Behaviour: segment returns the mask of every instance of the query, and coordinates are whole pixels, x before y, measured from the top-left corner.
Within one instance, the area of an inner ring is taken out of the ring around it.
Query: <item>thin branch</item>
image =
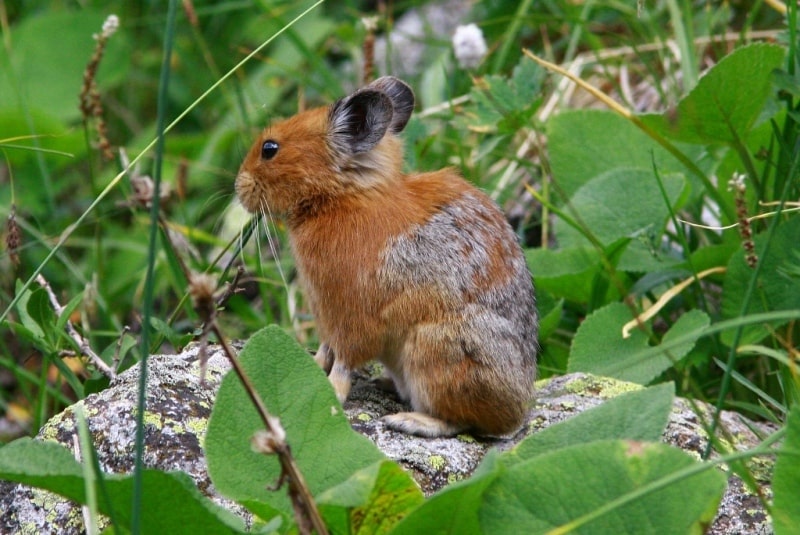
[[[71,321],[68,318],[65,323],[65,327],[68,334],[76,344],[83,355],[87,357],[98,370],[111,379],[116,378],[116,372],[103,361],[91,348],[88,341],[80,335],[74,327]],[[41,287],[47,292],[51,305],[57,316],[61,316],[64,310],[46,279],[41,274],[37,274],[36,280]]]

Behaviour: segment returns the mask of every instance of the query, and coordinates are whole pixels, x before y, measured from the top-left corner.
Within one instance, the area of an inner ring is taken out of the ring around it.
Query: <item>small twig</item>
[[[105,363],[91,348],[87,340],[80,335],[74,327],[71,321],[68,318],[65,323],[65,327],[68,334],[77,345],[83,355],[87,357],[98,370],[111,379],[116,378],[116,372]],[[52,307],[58,317],[62,314],[64,310],[46,279],[41,274],[37,274],[36,280],[41,287],[47,292]]]
[[[235,294],[240,291],[239,284],[241,277],[245,274],[245,270],[243,266],[239,265],[233,279],[228,283],[227,283],[224,291],[216,300],[216,306],[218,309],[223,308],[230,298]]]

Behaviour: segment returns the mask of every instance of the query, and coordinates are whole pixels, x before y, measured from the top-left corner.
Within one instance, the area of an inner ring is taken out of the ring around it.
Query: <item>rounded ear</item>
[[[366,87],[334,103],[329,111],[329,120],[330,128],[329,135],[332,142],[337,149],[354,154],[369,151],[379,143],[386,133],[392,122],[393,112],[393,106],[389,97],[383,92]]]
[[[404,129],[413,111],[415,103],[415,97],[413,91],[409,85],[399,79],[392,76],[385,76],[376,80],[367,86],[367,88],[374,89],[382,92],[388,96],[392,103],[394,111],[390,127],[392,133],[399,133]]]

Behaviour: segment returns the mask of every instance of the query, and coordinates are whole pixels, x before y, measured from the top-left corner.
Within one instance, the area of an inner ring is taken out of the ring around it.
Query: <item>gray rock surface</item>
[[[507,450],[527,435],[559,422],[627,391],[640,388],[636,385],[583,374],[571,374],[538,383],[537,403],[532,409],[526,426],[513,436],[489,440],[477,440],[467,435],[446,439],[428,439],[399,434],[388,429],[378,420],[382,415],[404,409],[403,405],[390,394],[380,390],[364,376],[357,377],[345,410],[354,428],[374,441],[384,453],[410,471],[427,496],[451,482],[468,477],[491,446]],[[203,493],[242,516],[248,517],[241,508],[219,496],[208,477],[201,445],[216,390],[229,364],[217,348],[211,348],[206,381],[201,385],[197,361],[197,346],[192,346],[179,355],[157,355],[150,358],[148,370],[145,465],[165,470],[182,470],[190,475]],[[125,473],[132,469],[134,458],[135,403],[138,380],[138,367],[120,375],[110,389],[81,400],[102,466],[107,472]],[[83,533],[83,526],[79,509],[62,499],[45,492],[7,482],[0,482],[0,533]],[[749,491],[736,476],[732,476],[717,517],[708,533],[719,534],[742,533],[764,534],[772,532],[768,518],[759,498]],[[699,457],[708,439],[700,421],[686,400],[677,399],[664,437],[665,441]],[[738,449],[747,449],[761,441],[757,434],[768,434],[773,428],[752,422],[735,413],[725,412],[722,419],[723,426],[729,433],[726,439]],[[38,435],[39,439],[57,441],[72,448],[75,431],[75,406],[71,406],[48,422]],[[755,469],[761,490],[769,498],[769,463]]]

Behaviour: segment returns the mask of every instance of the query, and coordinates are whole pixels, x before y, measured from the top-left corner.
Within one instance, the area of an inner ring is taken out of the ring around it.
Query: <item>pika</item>
[[[452,169],[423,173],[404,174],[402,142],[398,136],[412,115],[415,99],[411,87],[397,78],[385,76],[326,107],[309,110],[265,128],[246,155],[235,181],[236,194],[248,212],[277,214],[285,219],[300,282],[315,319],[321,344],[315,359],[325,370],[340,402],[345,402],[351,387],[351,372],[375,358],[383,364],[400,397],[411,404],[413,411],[387,415],[382,420],[392,429],[428,437],[451,436],[468,430],[480,435],[502,435],[516,430],[522,423],[532,397],[536,368],[538,322],[532,278],[515,234],[494,202]]]

